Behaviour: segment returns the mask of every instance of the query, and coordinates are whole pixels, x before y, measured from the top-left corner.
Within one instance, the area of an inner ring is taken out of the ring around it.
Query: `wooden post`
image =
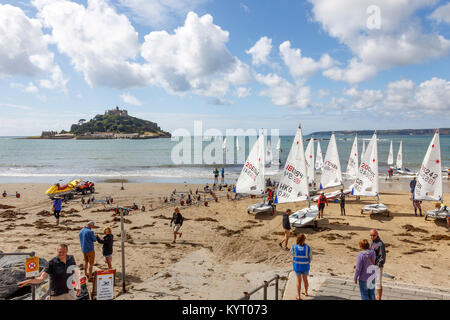
[[[31,285],[31,288],[32,300],[36,300],[36,289],[35,285]],[[35,256],[35,252],[31,252],[30,257],[34,257]],[[32,277],[33,280],[36,277]]]
[[[122,285],[123,293],[127,292],[126,291],[125,276],[125,238],[126,236],[124,228],[124,224],[123,209],[119,209],[120,213],[121,223],[121,238],[122,258]]]

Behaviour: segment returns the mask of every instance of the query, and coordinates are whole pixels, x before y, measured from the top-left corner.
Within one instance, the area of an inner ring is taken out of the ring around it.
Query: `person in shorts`
[[[310,264],[312,260],[312,252],[311,247],[305,244],[306,237],[304,234],[300,234],[296,240],[296,244],[291,246],[291,253],[293,256],[293,270],[295,271],[297,278],[297,300],[301,300],[301,287],[302,279],[304,284],[305,290],[304,295],[308,296],[308,277],[310,269]]]
[[[325,207],[325,203],[328,207],[328,200],[324,194],[325,193],[321,192],[319,197],[318,200],[319,218],[323,218],[323,212]]]
[[[380,238],[378,233],[376,229],[372,229],[370,232],[370,236],[372,241],[370,246],[371,250],[375,251],[376,280],[376,300],[381,300],[382,294],[382,282],[383,268],[386,261],[386,254],[385,245]]]
[[[345,206],[345,200],[346,202],[345,198],[346,196],[343,190],[343,189],[340,190],[341,194],[339,196],[339,200],[340,206],[341,216],[345,216],[346,215]]]
[[[113,245],[113,241],[114,235],[113,237],[112,231],[110,227],[106,227],[105,229],[104,227],[104,233],[105,235],[102,240],[97,234],[96,238],[99,243],[103,244],[103,248],[102,252],[109,269],[112,269],[112,261]]]
[[[285,213],[283,215],[282,221],[282,225],[284,233],[284,237],[282,241],[279,244],[280,247],[285,249],[287,250],[288,249],[287,247],[290,235],[291,226],[290,224],[289,217],[292,213],[291,209],[287,209]],[[284,242],[284,247],[283,245]]]
[[[30,279],[17,283],[20,288],[26,285],[33,284],[39,284],[46,280],[50,276],[49,286],[50,292],[49,300],[75,300],[77,295],[78,297],[81,291],[79,279],[79,271],[76,265],[75,258],[71,255],[67,255],[68,247],[66,244],[59,244],[57,251],[57,256],[50,260],[39,277],[32,279]],[[72,276],[74,280],[76,288],[76,297],[73,289],[72,281],[69,281]]]
[[[95,251],[94,244],[97,240],[96,236],[92,230],[94,227],[94,222],[90,221],[85,227],[83,227],[79,234],[80,243],[83,255],[84,255],[84,271],[90,282],[94,281],[93,280],[92,271],[95,260]]]
[[[422,213],[421,202],[423,201],[415,200],[414,198],[413,203],[413,205],[415,216],[417,216],[417,210],[419,210],[420,217],[421,215],[422,217]]]
[[[181,239],[182,233],[183,232],[179,232],[180,229],[183,223],[183,217],[180,212],[178,207],[176,207],[172,218],[170,222],[170,226],[172,229],[172,223],[173,225],[173,233],[174,239],[172,242],[172,243],[176,243],[176,239],[177,235],[178,234]]]
[[[62,200],[59,198],[55,198],[54,197],[52,206],[54,215],[56,219],[56,225],[59,225],[59,221],[61,209],[62,209]]]

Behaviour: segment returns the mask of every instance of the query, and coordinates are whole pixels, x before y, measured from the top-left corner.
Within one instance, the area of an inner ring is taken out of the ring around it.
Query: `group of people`
[[[354,277],[355,284],[359,285],[361,300],[381,300],[382,296],[382,284],[383,270],[386,259],[386,253],[385,246],[376,229],[372,229],[370,232],[371,243],[366,239],[359,240],[359,247],[361,251],[357,256]],[[312,250],[310,246],[306,244],[306,237],[303,233],[296,237],[296,243],[291,247],[290,252],[293,257],[293,269],[297,277],[297,300],[301,300],[302,281],[304,286],[304,295],[308,297],[308,279],[312,257]],[[289,231],[285,229],[285,237],[280,244],[281,247],[287,247],[289,236]],[[285,221],[283,218],[283,226],[285,226]],[[289,208],[286,212],[292,212]]]
[[[48,278],[50,278],[50,291],[49,300],[73,300],[80,295],[81,290],[80,285],[80,272],[78,268],[73,255],[68,255],[68,244],[60,244],[57,249],[57,255],[48,262],[40,276],[17,283],[19,287],[34,284],[40,284]],[[103,238],[93,232],[95,224],[92,220],[86,226],[82,228],[79,234],[81,249],[84,259],[84,273],[90,283],[94,280],[92,271],[95,260],[95,252],[94,243],[97,242],[103,244],[102,252],[108,267],[108,269],[112,269],[113,237],[110,226],[103,229],[104,234]],[[75,281],[75,288],[73,287],[71,279]],[[77,289],[75,295],[73,289]]]
[[[218,181],[219,177],[219,172],[218,168],[214,168],[213,172],[214,176],[214,186],[220,183]],[[221,183],[223,186],[224,182],[225,172],[224,168],[221,168],[220,172],[221,178]]]

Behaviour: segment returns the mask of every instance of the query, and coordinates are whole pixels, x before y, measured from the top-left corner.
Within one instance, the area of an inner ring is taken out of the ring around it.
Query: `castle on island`
[[[113,115],[128,116],[128,114],[127,110],[123,109],[124,110],[119,109],[119,108],[117,105],[115,109],[113,109],[105,111],[105,115]]]

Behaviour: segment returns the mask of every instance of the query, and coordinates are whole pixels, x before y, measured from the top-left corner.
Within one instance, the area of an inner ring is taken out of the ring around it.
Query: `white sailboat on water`
[[[339,186],[343,185],[341,169],[338,151],[334,132],[333,132],[330,139],[325,156],[323,163],[323,168],[320,183],[320,189],[325,189]]]
[[[307,168],[301,127],[300,124],[298,129],[287,158],[275,196],[275,203],[289,203],[309,200],[309,194]],[[312,206],[298,211],[292,214],[289,219],[292,226],[299,227],[314,221],[318,215],[318,210],[317,206]]]
[[[396,160],[396,165],[397,171],[400,170],[402,170],[402,141],[400,141],[399,149]]]
[[[392,139],[390,142],[390,147],[388,157],[387,164],[390,166],[392,166],[394,162],[393,159],[393,148]]]
[[[264,137],[264,133],[262,132],[253,146],[243,167],[235,186],[234,192],[238,194],[263,195],[265,192],[265,158]],[[258,212],[272,211],[272,206],[265,203],[265,201],[262,203],[258,203],[248,207],[247,213]]]
[[[311,138],[307,146],[305,153],[306,166],[308,179],[308,182],[314,190],[315,186],[315,174],[314,143],[314,137],[311,137]]]
[[[377,137],[376,131],[372,137],[364,154],[358,171],[356,180],[352,191],[352,195],[370,197],[377,197],[377,203],[365,206],[362,208],[361,213],[366,212],[376,213],[377,212],[387,212],[387,208],[383,203],[379,203],[378,162]]]
[[[318,171],[322,171],[323,165],[322,150],[321,152],[320,142],[318,138],[317,142],[318,142],[317,146],[317,150],[315,164],[315,170]]]
[[[361,163],[363,160],[364,154],[366,149],[365,144],[364,138],[363,140],[362,138],[363,144],[361,156]]]
[[[356,179],[356,177],[358,170],[358,161],[359,157],[358,156],[358,142],[357,135],[356,135],[353,143],[348,162],[347,167],[346,175],[352,179]]]
[[[413,199],[423,201],[443,201],[442,173],[441,164],[440,140],[438,130],[437,129],[431,141],[419,172],[417,176],[417,181],[413,196]]]

